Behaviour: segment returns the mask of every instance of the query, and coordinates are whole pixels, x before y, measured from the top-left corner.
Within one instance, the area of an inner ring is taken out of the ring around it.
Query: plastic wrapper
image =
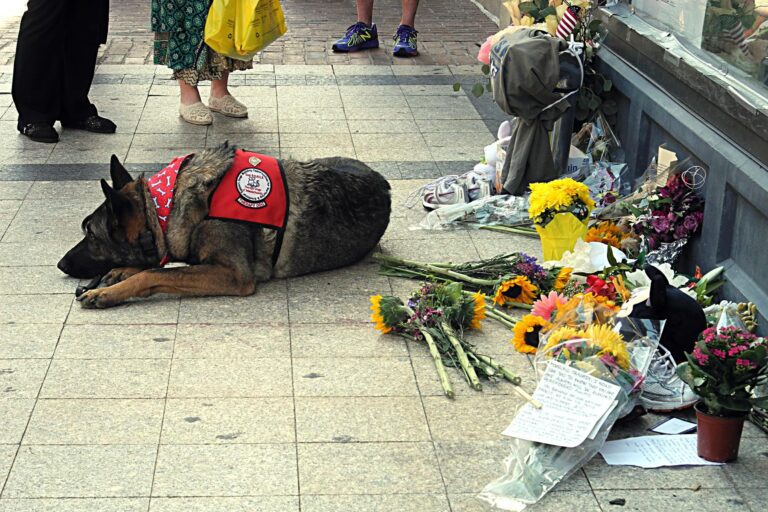
[[[574,349],[570,352],[563,350],[564,346],[572,347],[580,344],[589,345],[589,340],[573,339],[563,343],[549,344],[547,336],[542,336],[534,364],[538,376],[542,375],[550,361],[556,360],[598,378],[619,386],[617,405],[613,408],[593,439],[588,438],[580,445],[574,448],[566,448],[538,443],[515,438],[512,442],[512,451],[505,461],[506,470],[503,476],[488,484],[480,494],[479,498],[502,510],[520,511],[537,502],[547,493],[578,470],[597,454],[606,440],[616,420],[627,414],[633,409],[640,394],[640,388],[660,339],[664,321],[622,318],[615,321],[611,330],[620,333],[625,341],[629,364],[627,368],[618,367],[617,360],[585,350]],[[570,317],[569,321],[579,323],[582,327],[600,320],[600,311],[583,306],[575,311],[576,317]]]
[[[543,256],[546,261],[555,260],[559,260],[566,251],[572,251],[578,240],[582,239],[586,236],[588,229],[588,223],[586,219],[582,221],[571,213],[558,213],[553,218],[546,226],[542,226],[536,225],[535,228],[539,235],[541,240]]]
[[[657,265],[667,263],[674,265],[677,260],[680,256],[688,240],[687,238],[683,239],[680,239],[670,243],[662,243],[659,248],[647,253],[645,260],[647,264]]]
[[[508,225],[524,224],[528,223],[528,196],[516,196],[504,195],[502,196],[490,196],[467,203],[453,205],[440,208],[430,212],[412,229],[435,230],[443,230],[501,224]]]

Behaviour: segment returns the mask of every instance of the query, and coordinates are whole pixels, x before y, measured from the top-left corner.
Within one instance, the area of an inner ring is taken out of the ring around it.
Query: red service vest
[[[279,162],[274,158],[261,154],[238,149],[232,164],[211,196],[208,218],[230,220],[253,223],[278,231],[273,256],[273,265],[278,257],[287,220],[289,202],[284,172]],[[157,213],[159,224],[164,235],[167,230],[168,218],[173,205],[174,190],[179,170],[184,161],[191,155],[175,157],[170,164],[147,180],[147,185]],[[168,255],[163,255],[160,264],[162,266],[169,262]]]

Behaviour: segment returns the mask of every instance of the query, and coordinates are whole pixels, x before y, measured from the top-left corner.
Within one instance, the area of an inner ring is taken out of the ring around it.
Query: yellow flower
[[[375,295],[370,297],[372,316],[371,314],[371,319],[375,324],[374,328],[385,334],[391,332],[392,328],[387,325],[381,311],[381,305],[382,295]]]
[[[549,350],[566,341],[579,338],[579,331],[568,326],[564,326],[553,331],[548,335],[546,344],[543,350],[545,353]]]
[[[474,293],[472,296],[474,300],[474,306],[473,317],[470,323],[470,328],[479,330],[482,328],[481,324],[482,320],[486,318],[486,310],[485,312],[486,305],[485,298],[485,294],[478,293]]]
[[[569,267],[563,267],[558,274],[555,280],[554,285],[554,291],[560,291],[566,286],[570,279],[573,269]]]
[[[600,347],[599,355],[609,354],[613,356],[619,366],[625,370],[629,368],[630,364],[630,359],[626,344],[620,334],[616,332],[608,325],[592,324],[587,330],[582,332],[584,338],[589,339],[591,343]]]
[[[529,215],[534,221],[548,211],[558,212],[567,210],[574,202],[577,199],[581,200],[591,212],[595,205],[589,194],[589,188],[585,185],[569,178],[564,178],[545,183],[534,183],[530,184],[531,193],[529,204]]]
[[[498,286],[493,301],[495,305],[503,305],[514,302],[526,304],[532,304],[537,297],[538,288],[524,276],[518,276],[513,279],[505,281]]]
[[[539,333],[543,330],[545,331],[552,326],[548,321],[540,317],[529,314],[520,319],[516,324],[513,330],[514,335],[512,341],[513,346],[518,352],[525,353],[536,353],[536,349],[539,341]]]
[[[619,249],[622,249],[622,242],[628,238],[632,238],[631,233],[624,232],[619,226],[612,222],[601,222],[589,229],[585,238],[585,242],[598,242],[607,244]]]

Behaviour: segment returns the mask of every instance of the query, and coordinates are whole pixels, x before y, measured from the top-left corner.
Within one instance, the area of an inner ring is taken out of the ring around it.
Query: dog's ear
[[[116,155],[111,155],[110,170],[110,174],[112,182],[112,186],[115,190],[119,190],[129,183],[133,181],[133,179],[126,169],[120,162]]]
[[[108,207],[115,217],[119,220],[123,215],[125,213],[129,212],[132,208],[131,201],[126,197],[115,190],[103,179],[100,180],[101,187],[105,196]]]

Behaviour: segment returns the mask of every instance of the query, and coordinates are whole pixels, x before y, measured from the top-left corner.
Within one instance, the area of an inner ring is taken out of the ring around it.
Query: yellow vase
[[[586,237],[588,229],[588,222],[579,220],[576,216],[570,213],[558,213],[554,217],[547,225],[543,227],[536,225],[535,227],[540,237],[544,259],[546,261],[550,261],[559,260],[566,251],[572,251],[578,239]]]

